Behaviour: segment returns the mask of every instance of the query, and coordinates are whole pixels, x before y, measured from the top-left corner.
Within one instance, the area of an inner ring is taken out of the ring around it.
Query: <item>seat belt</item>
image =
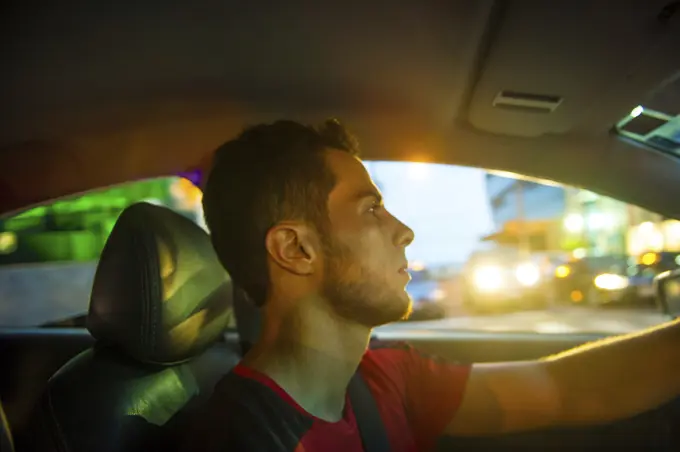
[[[348,386],[348,392],[352,408],[354,412],[364,449],[364,452],[389,452],[390,448],[386,430],[379,413],[376,401],[366,383],[359,370],[357,370],[351,380]]]

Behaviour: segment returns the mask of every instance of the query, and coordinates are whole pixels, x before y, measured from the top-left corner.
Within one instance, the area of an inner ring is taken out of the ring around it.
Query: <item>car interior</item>
[[[226,344],[222,336],[233,310],[233,291],[230,279],[218,262],[207,234],[188,219],[166,208],[140,202],[127,208],[119,218],[102,253],[95,277],[87,320],[87,334],[81,334],[74,344],[80,352],[73,356],[60,356],[59,370],[50,377],[30,412],[27,430],[31,435],[16,440],[28,450],[151,450],[163,444],[168,447],[175,443],[176,424],[190,414],[190,408],[211,392],[212,386],[239,360],[239,350]],[[55,339],[34,334],[29,340],[36,349],[48,350],[47,342]],[[21,363],[9,363],[20,372]],[[21,382],[6,382],[16,388]]]
[[[461,0],[449,2],[316,2],[300,0],[273,5],[262,2],[206,1],[178,4],[137,1],[103,5],[77,0],[59,2],[13,2],[4,10],[0,107],[0,214],[8,214],[57,198],[124,182],[207,168],[212,151],[247,125],[286,117],[315,124],[328,117],[339,117],[360,139],[363,159],[446,163],[483,168],[582,187],[675,218],[680,219],[680,153],[664,152],[617,134],[614,125],[638,105],[680,115],[680,2],[664,0],[593,0]],[[166,208],[142,203],[128,207],[118,220],[99,259],[87,314],[70,325],[0,329],[0,382],[0,450],[80,451],[171,450],[194,411],[258,336],[259,313],[221,267],[205,230]],[[680,447],[680,403],[675,403],[631,419],[606,426],[543,431],[489,438],[442,438],[440,450],[599,450],[606,447],[641,450]],[[538,359],[604,337],[600,334],[554,334],[405,329],[375,334],[374,341],[406,341],[418,348],[461,363]],[[226,328],[235,316],[237,329]]]

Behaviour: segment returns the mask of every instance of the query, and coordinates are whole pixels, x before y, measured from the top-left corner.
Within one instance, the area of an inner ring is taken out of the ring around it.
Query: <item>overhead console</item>
[[[565,2],[518,1],[507,2],[501,13],[497,32],[489,38],[488,52],[483,58],[479,78],[473,91],[467,119],[474,128],[497,134],[532,137],[548,134],[578,133],[587,135],[605,132],[622,117],[629,112],[657,86],[678,70],[677,50],[680,46],[680,22],[677,11],[669,7],[668,0],[652,0],[643,2],[630,1],[610,2],[575,1]]]

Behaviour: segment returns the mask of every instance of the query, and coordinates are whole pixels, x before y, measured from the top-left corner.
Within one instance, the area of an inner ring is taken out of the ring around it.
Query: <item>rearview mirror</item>
[[[680,316],[680,269],[677,270],[669,271],[659,274],[654,280],[656,296],[656,301],[659,307],[667,314],[675,318]]]

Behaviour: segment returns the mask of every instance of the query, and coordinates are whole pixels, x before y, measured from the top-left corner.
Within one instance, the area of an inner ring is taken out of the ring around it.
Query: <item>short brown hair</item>
[[[206,223],[210,231],[214,248],[221,262],[236,284],[245,290],[252,300],[260,307],[265,301],[269,284],[265,243],[266,234],[271,227],[284,220],[302,220],[312,224],[320,231],[324,231],[328,222],[327,199],[336,182],[334,176],[325,163],[323,151],[335,148],[358,156],[357,142],[337,120],[328,120],[317,128],[285,119],[269,124],[261,124],[247,128],[236,138],[227,142],[215,151],[213,163],[204,188],[203,205]]]

